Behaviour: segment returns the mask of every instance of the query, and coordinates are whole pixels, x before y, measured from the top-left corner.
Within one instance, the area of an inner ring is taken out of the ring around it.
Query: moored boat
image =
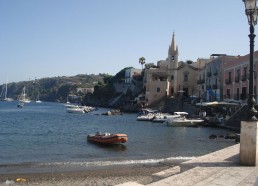
[[[155,115],[153,113],[149,113],[145,115],[141,115],[137,116],[137,120],[140,121],[152,121],[154,119]]]
[[[197,118],[192,118],[178,117],[180,118],[175,118],[171,120],[168,122],[167,123],[168,126],[186,127],[194,127],[203,122],[204,122],[204,120]]]
[[[173,115],[166,113],[158,113],[156,114],[155,115],[155,116],[153,120],[153,122],[159,122],[161,123],[165,122],[174,118],[181,117],[181,115],[176,113],[173,114]],[[180,113],[182,113],[181,111]]]
[[[7,95],[7,90],[8,86],[7,88],[7,83],[4,85],[2,85],[2,90],[0,96],[0,101],[4,101],[11,102],[15,100],[12,98],[8,98]]]
[[[22,93],[19,99],[19,102],[28,103],[32,102],[31,101],[30,99],[26,97],[26,88],[25,86],[22,90]]]
[[[80,107],[76,108],[68,108],[67,107],[66,112],[71,113],[85,113],[85,110],[82,108],[78,108]]]
[[[127,134],[116,134],[106,133],[108,132],[102,133],[98,132],[95,134],[90,134],[87,136],[87,140],[90,142],[98,143],[103,144],[114,144],[123,143],[127,142],[128,138]]]
[[[137,120],[140,121],[152,121],[154,119],[155,115],[156,112],[157,114],[157,110],[147,109],[142,109],[142,113],[141,111],[140,115],[137,116]]]

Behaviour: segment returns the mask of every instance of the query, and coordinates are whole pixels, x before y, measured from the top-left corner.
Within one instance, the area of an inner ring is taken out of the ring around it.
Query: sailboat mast
[[[6,81],[5,88],[5,98],[3,99],[7,99],[7,83]]]

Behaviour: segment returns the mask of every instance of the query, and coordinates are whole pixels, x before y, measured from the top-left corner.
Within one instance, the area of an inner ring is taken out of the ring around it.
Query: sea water
[[[142,164],[166,162],[181,161],[194,158],[235,144],[234,140],[219,138],[215,140],[209,140],[210,134],[223,135],[232,132],[224,129],[203,127],[170,127],[165,124],[141,121],[137,121],[137,114],[126,114],[110,116],[101,115],[109,110],[102,107],[93,112],[82,114],[76,114],[66,113],[64,104],[58,103],[27,103],[24,108],[17,108],[17,102],[0,102],[0,172],[28,172],[37,170],[41,171],[46,168],[60,167],[60,169],[76,167],[75,169],[81,168],[111,165]],[[94,144],[87,142],[87,135],[98,131],[114,133],[124,133],[128,135],[128,140],[125,144],[106,146]]]

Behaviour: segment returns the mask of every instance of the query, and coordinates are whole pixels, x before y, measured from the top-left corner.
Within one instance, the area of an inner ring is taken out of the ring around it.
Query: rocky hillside
[[[23,87],[26,87],[26,93],[28,97],[32,100],[35,100],[38,96],[39,94],[39,99],[43,101],[49,101],[53,102],[58,100],[65,103],[69,94],[76,94],[76,88],[84,87],[83,88],[89,87],[93,87],[97,84],[102,83],[104,78],[105,78],[110,76],[106,74],[102,74],[96,75],[92,74],[90,75],[85,75],[67,76],[47,78],[37,79],[38,80],[25,81],[14,83],[10,83],[8,84],[8,88],[7,97],[8,97],[16,99],[18,98],[22,91]],[[0,90],[2,90],[4,85],[0,85]]]
[[[128,67],[123,69],[114,76],[106,74],[93,75],[95,74],[87,75],[65,76],[60,77],[44,78],[30,81],[26,81],[8,84],[8,91],[7,96],[16,100],[21,94],[23,87],[26,87],[26,95],[32,100],[36,100],[38,96],[40,100],[45,101],[54,102],[58,101],[63,102],[67,102],[67,99],[72,97],[68,95],[76,95],[80,99],[72,100],[74,99],[69,99],[70,102],[77,101],[84,105],[120,108],[131,103],[129,102],[139,95],[142,91],[142,76],[134,77],[130,85],[125,85],[124,83],[125,73],[126,69],[132,67]],[[81,93],[77,93],[77,88],[94,88],[94,94],[89,93],[85,95]],[[0,86],[1,91],[4,85]]]

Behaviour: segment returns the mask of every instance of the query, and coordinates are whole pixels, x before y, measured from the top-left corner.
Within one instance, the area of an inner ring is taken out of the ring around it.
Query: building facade
[[[206,80],[205,78],[206,85],[204,90],[205,94],[205,100],[208,101],[219,101],[224,99],[224,95],[223,91],[224,87],[224,77],[223,73],[224,69],[223,70],[224,64],[232,62],[239,58],[238,56],[229,56],[225,54],[212,54],[211,56],[211,60],[210,62],[206,64],[205,68],[206,72]]]
[[[224,63],[224,72],[223,76],[224,80],[224,84],[223,93],[224,99],[247,100],[249,96],[249,74],[250,76],[249,67],[249,54],[244,56],[240,56],[234,60]],[[254,72],[255,70],[254,77],[254,94],[257,95],[257,89],[258,85],[256,73],[258,69],[258,51],[256,51],[254,57]],[[257,97],[256,100],[257,102]]]
[[[199,68],[203,66],[204,63],[201,61],[198,63],[190,61],[184,62],[178,60],[179,55],[178,46],[176,45],[175,34],[173,33],[171,45],[169,45],[168,51],[168,55],[166,60],[161,60],[157,62],[157,67],[145,69],[144,74],[144,81],[143,86],[144,92],[143,90],[146,105],[151,105],[167,97],[175,97],[181,95],[186,97],[191,95],[197,96],[199,92],[198,85],[197,87],[197,82],[199,75]]]

